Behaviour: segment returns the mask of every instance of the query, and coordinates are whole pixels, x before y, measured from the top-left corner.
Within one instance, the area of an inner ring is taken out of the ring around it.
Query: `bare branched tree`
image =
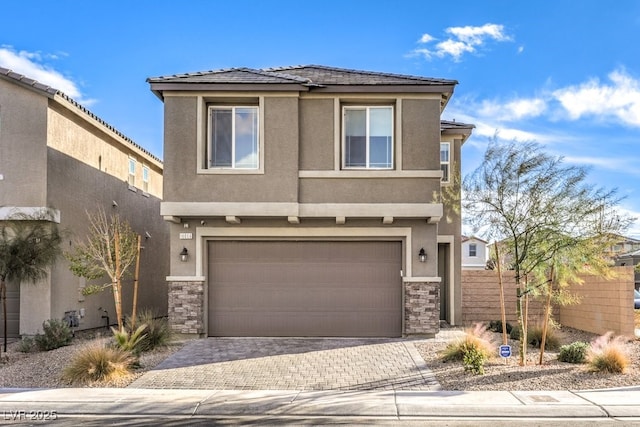
[[[90,224],[89,232],[85,241],[77,242],[74,250],[64,254],[70,263],[70,270],[77,276],[93,280],[99,279],[106,276],[111,280],[107,283],[85,287],[83,293],[87,295],[95,293],[111,288],[113,296],[119,330],[123,329],[122,288],[122,282],[125,277],[130,274],[129,269],[136,261],[138,253],[138,236],[131,228],[128,222],[122,219],[116,214],[108,217],[103,208],[94,213],[87,212]]]

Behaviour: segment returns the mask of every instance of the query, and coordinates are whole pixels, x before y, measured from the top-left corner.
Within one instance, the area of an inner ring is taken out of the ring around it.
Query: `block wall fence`
[[[579,297],[581,302],[575,305],[553,308],[553,316],[556,321],[565,326],[598,334],[603,334],[611,330],[617,335],[634,336],[634,312],[633,305],[634,271],[630,265],[623,267],[615,267],[616,278],[608,280],[595,276],[583,276],[584,283],[570,286],[569,291]],[[463,324],[469,326],[479,322],[487,322],[501,319],[500,304],[500,288],[497,272],[489,270],[462,270],[462,310]],[[513,325],[517,324],[516,307],[516,286],[513,271],[503,272],[503,281],[507,321]],[[536,298],[529,298],[528,321],[531,326],[543,318],[544,303]]]

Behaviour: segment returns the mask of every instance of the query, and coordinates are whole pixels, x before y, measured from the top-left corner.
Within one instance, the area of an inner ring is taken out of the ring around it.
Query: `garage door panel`
[[[401,242],[266,242],[236,241],[236,242],[209,242],[209,334],[215,336],[400,336],[401,330],[402,297],[400,276],[401,262]]]
[[[332,331],[339,330],[343,332],[337,336],[363,337],[396,336],[397,332],[393,326],[397,313],[389,313],[386,317],[378,312],[370,313],[354,313],[334,312],[329,316],[325,313],[319,313],[299,311],[281,312],[277,314],[266,312],[259,317],[249,316],[244,311],[223,313],[214,317],[213,321],[219,324],[219,328],[227,332],[226,336],[336,336]],[[281,333],[286,330],[286,334]]]
[[[345,289],[332,287],[328,284],[324,286],[319,284],[323,288],[311,289],[298,289],[287,287],[279,287],[265,286],[258,288],[249,285],[233,287],[217,288],[213,297],[219,301],[225,301],[227,306],[265,312],[273,309],[285,311],[291,307],[297,307],[303,310],[318,310],[328,311],[332,308],[336,310],[351,311],[383,311],[391,305],[397,306],[401,305],[401,299],[396,290],[388,290],[376,291],[365,286],[358,288]],[[216,311],[225,311],[227,307],[220,307]],[[260,303],[256,304],[257,299]]]

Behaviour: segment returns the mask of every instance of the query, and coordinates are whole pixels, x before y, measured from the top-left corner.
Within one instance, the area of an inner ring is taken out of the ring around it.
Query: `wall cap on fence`
[[[167,276],[165,281],[172,282],[203,282],[205,281],[205,277],[203,276]]]

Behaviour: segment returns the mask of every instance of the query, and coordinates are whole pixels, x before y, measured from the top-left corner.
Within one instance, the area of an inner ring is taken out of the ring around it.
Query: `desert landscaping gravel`
[[[524,391],[547,390],[586,390],[635,386],[640,386],[640,340],[631,336],[624,346],[625,351],[631,363],[625,373],[619,374],[600,372],[590,372],[585,364],[574,364],[557,361],[558,351],[545,351],[542,365],[539,365],[539,348],[528,347],[526,366],[519,366],[518,341],[509,341],[513,355],[509,358],[503,358],[498,355],[498,347],[502,342],[502,334],[495,333],[492,338],[496,346],[495,357],[484,365],[485,375],[475,375],[465,370],[461,362],[443,362],[440,355],[448,343],[443,342],[432,342],[416,345],[427,366],[434,374],[443,390],[477,391],[484,390]],[[563,345],[578,341],[591,342],[599,335],[568,328],[561,328],[557,333]]]
[[[448,343],[437,339],[415,341],[415,346],[444,390],[584,390],[633,386],[640,386],[640,339],[631,339],[624,345],[631,363],[625,374],[599,373],[589,372],[585,365],[559,362],[557,359],[558,351],[546,351],[543,365],[538,365],[539,351],[529,346],[527,366],[518,366],[518,341],[510,341],[514,355],[506,360],[498,356],[497,347],[501,342],[502,334],[495,334],[496,356],[485,365],[485,375],[476,375],[465,371],[461,362],[443,362],[440,355]],[[61,380],[62,372],[77,351],[81,350],[82,346],[95,339],[105,340],[108,338],[76,338],[71,345],[47,352],[22,353],[18,351],[18,343],[12,343],[0,362],[0,387],[27,388],[43,388],[76,387]],[[154,367],[180,348],[182,344],[176,343],[169,346],[142,355],[140,361],[141,368],[132,375],[115,384],[93,384],[98,387],[126,387],[146,371]],[[563,328],[560,332],[563,344],[579,341],[591,342],[597,335],[571,329]]]

